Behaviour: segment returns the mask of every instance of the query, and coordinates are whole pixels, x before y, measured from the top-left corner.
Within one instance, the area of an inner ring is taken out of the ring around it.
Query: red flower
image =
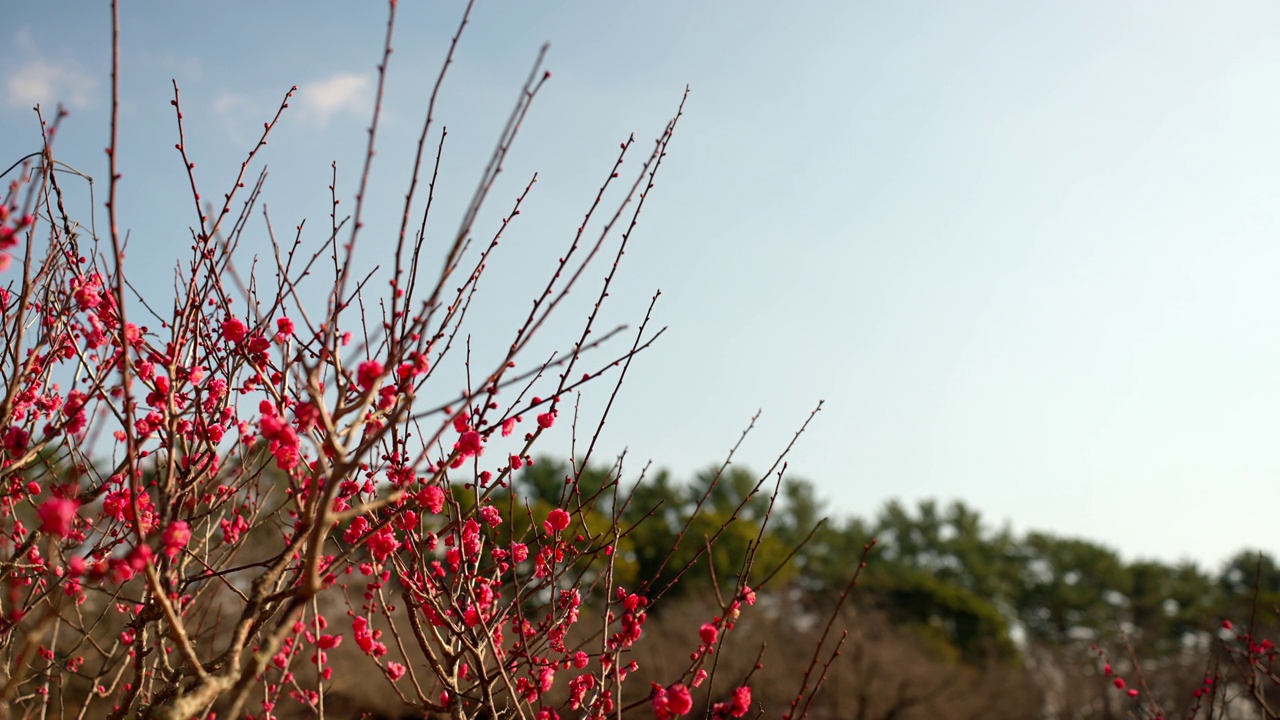
[[[165,555],[171,558],[175,557],[189,541],[192,534],[187,522],[178,520],[170,524],[165,530],[162,536],[162,543]]]
[[[153,556],[153,551],[149,545],[138,545],[130,550],[125,557],[125,561],[132,570],[136,572],[141,572],[147,565]]]
[[[690,691],[682,684],[676,684],[667,689],[667,709],[675,715],[683,715],[688,713],[692,708],[693,703]]]
[[[511,547],[512,559],[517,563],[522,562],[528,558],[528,549],[526,545],[522,543],[514,543]]]
[[[485,505],[480,508],[479,515],[482,520],[491,527],[497,527],[502,521],[500,513],[497,508],[491,505]]]
[[[40,532],[58,537],[65,537],[72,532],[77,515],[79,503],[71,499],[59,497],[51,497],[38,507],[38,514],[41,521]]]
[[[432,485],[425,488],[419,493],[417,498],[418,502],[432,514],[439,514],[443,509],[445,498],[445,493],[440,487]]]
[[[733,696],[730,707],[730,714],[734,717],[741,717],[749,711],[752,698],[752,692],[750,687],[744,686],[736,688],[733,692]]]
[[[669,720],[674,717],[686,714],[692,709],[693,702],[690,692],[683,684],[676,684],[664,689],[654,684],[652,690],[653,694],[651,700],[657,720]]]
[[[700,627],[699,632],[700,637],[703,643],[710,646],[716,642],[718,635],[718,629],[713,623],[705,623]]]
[[[238,318],[230,318],[223,323],[222,328],[223,337],[227,340],[234,343],[238,343],[246,337],[248,329],[246,323],[242,320]]]
[[[382,374],[384,369],[381,362],[374,360],[370,360],[360,364],[358,368],[357,379],[360,386],[366,391],[372,388]]]
[[[16,457],[22,455],[26,451],[30,438],[29,434],[24,428],[14,426],[7,429],[3,434],[3,442],[4,448],[8,451],[11,456]]]
[[[388,556],[397,550],[402,545],[389,527],[384,527],[379,530],[369,537],[368,546],[375,559],[379,562],[385,562]]]
[[[570,516],[566,511],[560,508],[555,508],[550,513],[547,519],[544,523],[544,528],[549,535],[556,535],[567,528],[570,523]]]
[[[473,430],[469,430],[461,434],[459,441],[455,444],[455,448],[459,453],[459,458],[466,458],[475,455],[480,455],[483,451],[482,439],[479,433]]]

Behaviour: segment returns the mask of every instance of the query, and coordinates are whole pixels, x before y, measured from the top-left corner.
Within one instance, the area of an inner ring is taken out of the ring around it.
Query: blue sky
[[[552,80],[539,97],[481,225],[491,229],[535,169],[541,178],[499,262],[476,327],[496,327],[496,348],[573,229],[627,134],[648,145],[691,85],[685,116],[611,302],[609,322],[635,321],[655,288],[663,291],[657,319],[671,329],[633,369],[604,437],[605,449],[688,473],[720,458],[758,407],[765,412],[739,460],[763,469],[820,398],[828,403],[792,456],[792,473],[813,480],[836,513],[873,514],[890,497],[964,499],[991,521],[1103,540],[1129,557],[1192,558],[1211,565],[1245,545],[1280,551],[1272,517],[1280,501],[1280,282],[1280,227],[1273,203],[1280,191],[1280,96],[1270,90],[1280,72],[1280,8],[1270,3],[1115,2],[1001,3],[765,2],[517,3],[482,0],[467,29],[439,111],[450,133],[441,203],[450,208],[469,193],[539,45],[549,41]],[[266,151],[268,207],[283,227],[326,224],[330,161],[340,163],[339,188],[352,195],[386,19],[381,3],[130,3],[123,12],[122,212],[131,235],[130,271],[166,289],[192,218],[176,150],[170,78],[182,86],[190,150],[205,188],[226,187],[260,124],[294,83],[301,91]],[[31,105],[62,100],[72,109],[57,148],[61,158],[103,179],[109,38],[107,2],[22,3],[7,12],[1,53],[0,158],[14,158],[39,147]],[[362,260],[386,260],[393,217],[427,95],[462,5],[402,1],[383,131]]]

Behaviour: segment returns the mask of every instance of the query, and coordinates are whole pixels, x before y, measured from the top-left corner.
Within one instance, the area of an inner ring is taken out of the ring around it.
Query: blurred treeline
[[[618,544],[618,583],[660,596],[650,634],[670,628],[667,650],[649,645],[648,673],[661,678],[665,656],[675,669],[688,655],[687,627],[697,616],[716,612],[715,586],[732,589],[742,568],[738,560],[753,548],[755,561],[746,582],[753,587],[772,574],[734,639],[735,657],[753,659],[761,642],[792,656],[775,663],[758,682],[768,709],[783,709],[798,689],[798,672],[810,663],[822,624],[872,538],[877,541],[843,622],[853,632],[827,676],[827,689],[809,713],[813,717],[852,718],[1114,718],[1154,701],[1170,716],[1187,717],[1206,672],[1218,672],[1223,619],[1252,626],[1255,637],[1275,637],[1280,591],[1280,566],[1267,554],[1245,549],[1219,568],[1203,568],[1191,562],[1127,561],[1102,542],[992,526],[963,502],[888,503],[873,517],[829,517],[811,482],[784,478],[770,510],[775,478],[767,478],[754,496],[749,496],[762,478],[742,468],[710,469],[683,480],[659,470],[610,493],[610,468],[592,466],[575,473],[568,463],[543,458],[517,475],[516,494],[537,516],[569,494],[598,516],[602,529],[616,511],[627,533]],[[1148,691],[1133,700],[1105,679],[1095,645],[1107,649],[1114,668],[1136,680],[1133,658],[1139,658]],[[692,559],[722,527],[712,558]]]

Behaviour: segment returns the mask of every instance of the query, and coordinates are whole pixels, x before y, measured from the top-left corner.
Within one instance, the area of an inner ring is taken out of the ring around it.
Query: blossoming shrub
[[[1215,638],[1207,644],[1209,652],[1185,652],[1192,663],[1180,663],[1181,658],[1144,660],[1128,637],[1123,638],[1124,654],[1114,657],[1106,649],[1095,644],[1092,648],[1107,694],[1099,705],[1109,712],[1147,720],[1170,720],[1175,718],[1255,717],[1270,718],[1280,717],[1275,708],[1280,701],[1280,645],[1260,633],[1273,630],[1273,620],[1267,616],[1277,612],[1276,604],[1266,607],[1260,603],[1274,599],[1273,593],[1255,587],[1254,607],[1248,611],[1249,619],[1242,628],[1229,619],[1222,620]]]
[[[333,226],[316,241],[300,230],[290,244],[250,222],[263,186],[247,177],[290,94],[226,190],[202,195],[189,158],[177,85],[172,96],[181,157],[197,210],[173,297],[126,272],[117,203],[115,62],[106,226],[100,238],[66,209],[52,143],[61,115],[44,125],[43,147],[13,171],[0,208],[0,246],[7,269],[0,295],[3,395],[0,423],[0,716],[145,718],[324,716],[335,652],[360,660],[359,684],[378,684],[413,714],[449,717],[683,717],[699,702],[713,718],[742,717],[754,711],[747,677],[715,677],[716,649],[756,597],[747,583],[752,557],[740,557],[735,587],[717,587],[719,610],[687,629],[688,662],[664,683],[627,684],[657,587],[620,581],[630,531],[618,519],[629,498],[621,489],[622,465],[586,497],[571,473],[555,507],[533,506],[506,490],[545,432],[576,420],[570,398],[599,382],[619,383],[634,356],[652,341],[647,313],[628,346],[609,352],[596,320],[680,117],[676,114],[647,154],[622,167],[638,151],[628,138],[551,273],[504,353],[486,359],[470,354],[467,313],[498,238],[517,214],[523,195],[482,243],[477,218],[523,118],[547,75],[534,72],[456,234],[446,239],[439,276],[418,274],[432,244],[408,219],[431,211],[425,183],[416,175],[408,188],[389,278],[352,277],[381,101],[381,82],[359,194],[348,222],[341,222],[335,193]],[[605,263],[608,274],[582,330],[551,357],[529,357],[530,341],[594,261]],[[236,246],[260,248],[255,260],[274,272],[247,275]],[[703,555],[733,518],[691,541]],[[320,308],[303,301],[316,281],[333,288]],[[385,76],[395,14],[393,1],[380,77]],[[428,112],[422,138],[443,138]],[[431,166],[419,144],[417,174]],[[615,207],[601,201],[619,183]],[[464,365],[466,376],[439,368]]]

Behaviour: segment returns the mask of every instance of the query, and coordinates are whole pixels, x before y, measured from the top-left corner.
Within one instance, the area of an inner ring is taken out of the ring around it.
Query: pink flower
[[[554,684],[554,678],[555,672],[552,667],[543,666],[539,671],[539,689],[544,693],[548,692]]]
[[[245,322],[238,318],[230,318],[223,323],[222,328],[223,337],[227,340],[234,343],[238,343],[246,337],[248,328]]]
[[[556,418],[556,411],[553,410],[537,415],[537,423],[540,429],[547,429],[551,428]]]
[[[170,524],[163,533],[162,540],[165,555],[171,558],[175,557],[189,541],[192,534],[187,522],[178,520]]]
[[[388,677],[393,681],[398,680],[406,674],[406,667],[399,663],[392,661],[388,661],[386,670]]]
[[[473,606],[468,606],[464,611],[463,616],[463,620],[467,627],[473,627],[478,624],[482,619],[477,609]]]
[[[278,465],[283,470],[288,471],[297,466],[300,458],[300,439],[293,427],[284,422],[274,414],[275,410],[269,403],[264,402],[261,408],[264,414],[259,423],[259,428],[263,437],[270,441],[270,450],[275,457]]]
[[[462,539],[462,549],[465,556],[469,559],[479,554],[482,546],[482,542],[480,534],[480,524],[473,518],[469,518],[464,524],[461,535]]]
[[[59,497],[51,497],[41,504],[37,511],[41,521],[40,532],[57,537],[65,537],[72,532],[77,515],[79,503],[71,499]]]
[[[385,526],[369,537],[368,546],[375,559],[379,562],[384,562],[388,556],[397,550],[401,544],[394,534],[392,529]]]
[[[149,545],[138,545],[130,550],[125,556],[125,560],[129,567],[136,572],[140,572],[145,569],[148,563],[153,557],[153,551]]]
[[[223,518],[218,521],[223,532],[224,543],[234,545],[238,542],[242,534],[249,529],[248,523],[243,516],[237,513],[231,517],[234,519]]]
[[[16,457],[22,455],[27,449],[30,437],[28,432],[24,428],[13,426],[4,431],[2,438],[4,448],[8,451],[11,456]]]
[[[689,689],[682,684],[675,684],[665,689],[655,684],[652,687],[652,695],[651,699],[656,720],[669,720],[674,717],[686,714],[692,709],[692,699]]]
[[[511,555],[513,560],[517,563],[525,561],[528,557],[528,547],[523,543],[514,543],[511,547]]]
[[[500,512],[492,505],[483,505],[479,511],[479,516],[485,523],[491,527],[496,527],[502,523]]]
[[[479,433],[473,430],[468,430],[463,432],[454,447],[458,452],[458,458],[459,460],[473,456],[480,456],[483,452],[483,441]]]
[[[367,519],[362,516],[356,516],[352,521],[344,533],[342,538],[347,542],[353,544],[357,542],[368,530],[370,525]]]
[[[750,687],[746,686],[742,686],[734,689],[730,707],[730,714],[734,717],[741,717],[749,711],[752,698],[752,692]]]
[[[71,285],[74,289],[74,295],[80,310],[91,310],[98,307],[101,303],[102,279],[100,275],[96,273],[83,279],[73,277]]]
[[[432,485],[427,487],[418,494],[418,502],[432,514],[439,514],[443,509],[445,498],[444,492],[440,487]]]
[[[547,519],[544,523],[544,528],[548,535],[556,535],[567,528],[570,523],[570,516],[566,511],[560,508],[555,508],[549,514]]]
[[[295,327],[294,322],[290,319],[286,317],[280,317],[276,322],[278,334],[287,337],[294,335]]]
[[[357,373],[357,380],[360,386],[365,390],[371,389],[383,372],[384,368],[381,362],[374,360],[370,360],[360,364]]]
[[[371,630],[366,618],[358,616],[353,619],[353,638],[362,651],[374,657],[380,657],[388,651],[385,645],[377,640],[381,635],[381,630]]]
[[[651,683],[652,688],[651,701],[655,716],[659,720],[667,720],[671,717],[667,708],[668,702],[667,694],[665,689],[655,683]]]
[[[688,713],[692,708],[693,703],[691,694],[687,687],[682,684],[675,684],[667,690],[668,700],[667,709],[675,715],[683,715]]]
[[[699,634],[702,642],[707,645],[711,645],[716,642],[718,635],[718,629],[713,623],[704,623],[699,630]]]

